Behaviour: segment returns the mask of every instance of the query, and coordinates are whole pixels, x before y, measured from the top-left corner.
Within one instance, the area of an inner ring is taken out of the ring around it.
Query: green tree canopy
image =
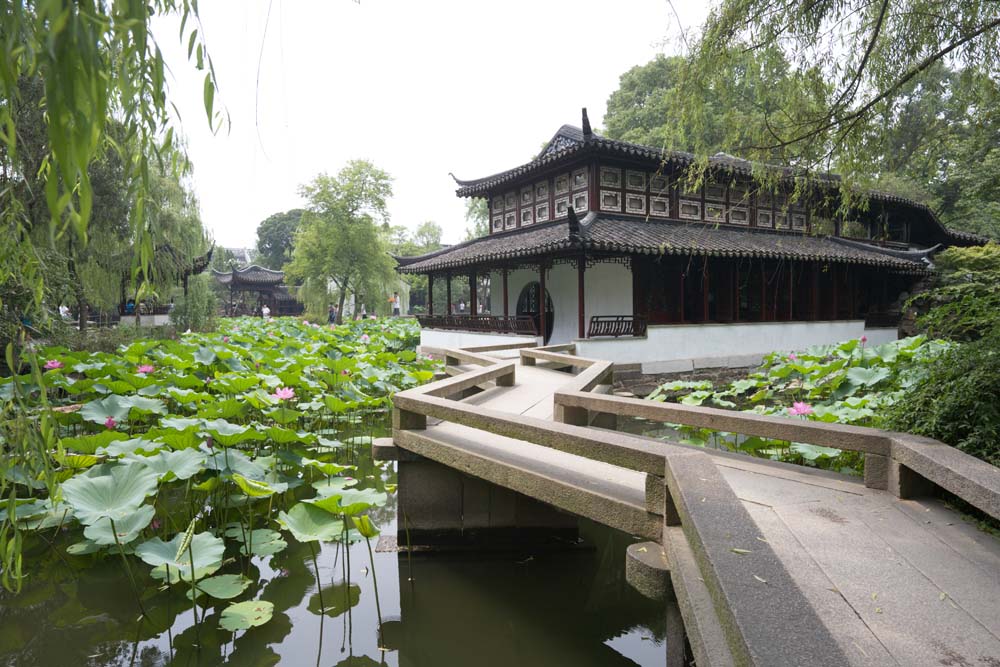
[[[326,286],[332,283],[339,294],[339,309],[342,314],[347,294],[380,294],[387,284],[395,279],[394,262],[388,252],[388,220],[387,201],[392,193],[391,178],[387,173],[365,160],[350,161],[336,176],[321,174],[310,183],[301,187],[299,191],[308,202],[293,247],[292,260],[285,268],[290,278]]]
[[[671,149],[699,152],[710,155],[720,151],[738,153],[740,148],[767,130],[769,118],[791,100],[799,114],[814,111],[827,92],[816,71],[795,72],[778,49],[758,51],[727,50],[720,54],[711,72],[695,83],[687,79],[690,69],[684,58],[659,56],[645,65],[636,66],[621,76],[619,88],[610,96],[604,121],[607,135],[612,138]],[[776,150],[768,156],[768,161],[784,161],[789,158],[782,150]]]
[[[763,53],[780,51],[797,73],[813,72],[832,88],[818,109],[801,110],[797,100],[780,94],[777,110],[769,113],[766,125],[751,128],[750,136],[733,146],[750,159],[768,159],[777,152],[786,155],[789,161],[803,168],[835,166],[848,182],[860,176],[876,174],[885,155],[872,144],[886,118],[895,118],[905,105],[908,86],[941,62],[955,69],[974,68],[995,74],[1000,63],[1000,3],[977,0],[880,0],[836,0],[821,2],[786,2],[782,0],[724,0],[709,15],[683,75],[682,97],[696,96],[703,83],[728,68],[733,53]],[[728,134],[734,141],[745,129],[730,126]]]
[[[466,211],[465,215],[467,224],[465,240],[470,240],[484,236],[489,233],[489,212],[486,198],[477,197],[469,199],[466,203]]]
[[[291,260],[294,236],[298,228],[303,213],[303,209],[293,209],[285,212],[273,214],[260,223],[257,229],[257,244],[258,260],[261,265],[272,269],[281,270],[285,264]]]

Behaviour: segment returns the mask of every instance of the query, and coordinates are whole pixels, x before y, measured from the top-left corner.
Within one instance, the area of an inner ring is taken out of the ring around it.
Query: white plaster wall
[[[498,334],[430,329],[421,329],[421,347],[438,348],[460,348],[480,346],[520,343],[534,343],[541,344],[539,339],[529,336],[521,336],[506,334]]]
[[[789,351],[800,350],[815,345],[835,343],[866,335],[869,345],[876,345],[897,339],[896,329],[865,329],[863,320],[847,321],[715,324],[691,325],[650,325],[646,338],[597,339],[576,340],[577,353],[582,356],[607,360],[619,363],[641,363],[643,372],[648,373],[683,371],[694,368],[753,365],[759,363],[764,355],[776,350]]]
[[[508,301],[509,315],[513,316],[516,315],[517,302],[522,289],[531,282],[538,281],[538,273],[536,270],[521,269],[508,272]],[[499,294],[498,303],[502,304],[502,275],[498,281],[499,289]],[[502,309],[497,312],[502,315]]]
[[[558,264],[551,269],[548,274],[546,287],[553,302],[554,314],[553,332],[548,344],[557,344],[569,342],[578,336],[578,272],[575,264]]]
[[[633,315],[633,305],[632,275],[630,269],[619,263],[598,263],[587,269],[585,273],[585,323],[589,328],[589,318],[594,315]]]

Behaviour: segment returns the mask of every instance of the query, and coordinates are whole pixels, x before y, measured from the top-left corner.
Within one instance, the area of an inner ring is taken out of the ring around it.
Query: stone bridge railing
[[[528,442],[646,474],[646,512],[621,512],[615,519],[615,528],[662,543],[697,664],[790,664],[835,665],[848,664],[845,655],[768,543],[759,541],[756,524],[705,451],[600,428],[613,425],[618,416],[640,417],[650,420],[864,452],[866,486],[887,490],[903,498],[929,492],[936,484],[996,518],[1000,518],[1000,470],[941,443],[926,438],[859,427],[793,420],[711,408],[661,403],[597,393],[597,389],[610,383],[613,363],[574,356],[573,344],[540,348],[496,345],[486,350],[441,350],[448,364],[479,367],[424,386],[398,393],[394,398],[393,436],[398,445],[406,443],[407,433],[426,429],[430,417]],[[574,372],[554,396],[553,421],[462,403],[460,399],[488,384],[514,386],[518,360],[501,361],[482,352],[519,348],[520,364],[570,367]],[[607,522],[607,513],[594,506],[597,501],[582,494],[570,511]],[[769,584],[747,593],[746,573],[751,571]],[[699,623],[708,604],[714,611],[720,631]],[[754,548],[737,559],[730,557],[735,545],[753,544]],[[774,627],[799,641],[775,642]]]

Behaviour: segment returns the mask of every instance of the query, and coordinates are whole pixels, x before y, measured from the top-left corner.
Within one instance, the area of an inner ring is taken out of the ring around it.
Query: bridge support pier
[[[398,462],[398,524],[397,541],[401,547],[407,544],[439,548],[464,546],[490,548],[509,548],[550,543],[554,546],[575,543],[578,536],[578,518],[539,501],[428,459],[412,455]]]

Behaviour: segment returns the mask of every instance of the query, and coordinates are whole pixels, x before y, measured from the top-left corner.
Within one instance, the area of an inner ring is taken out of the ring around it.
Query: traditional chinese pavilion
[[[578,354],[627,363],[641,363],[647,372],[689,367],[748,363],[775,349],[797,349],[867,335],[874,343],[895,339],[901,304],[916,281],[930,271],[933,252],[945,246],[978,244],[982,239],[946,229],[928,207],[890,194],[872,191],[854,211],[843,215],[838,178],[832,175],[808,178],[786,169],[776,171],[776,185],[765,189],[753,175],[753,163],[721,153],[711,158],[701,185],[692,188],[686,175],[696,156],[606,138],[592,132],[584,109],[582,128],[563,125],[533,161],[477,180],[457,180],[459,197],[486,197],[490,213],[489,235],[420,256],[399,258],[399,272],[428,275],[429,305],[435,290],[446,290],[451,305],[451,278],[465,275],[472,289],[468,315],[431,310],[420,318],[424,348],[535,340],[549,344],[576,342]],[[476,284],[489,275],[490,295],[477,294]]]
[[[213,275],[219,284],[227,288],[229,292],[229,301],[226,305],[226,315],[231,316],[259,314],[263,305],[267,305],[273,316],[284,315],[297,315],[302,313],[304,307],[290,295],[284,283],[284,273],[255,265],[251,265],[239,269],[235,268],[228,272],[221,272],[213,269]]]

